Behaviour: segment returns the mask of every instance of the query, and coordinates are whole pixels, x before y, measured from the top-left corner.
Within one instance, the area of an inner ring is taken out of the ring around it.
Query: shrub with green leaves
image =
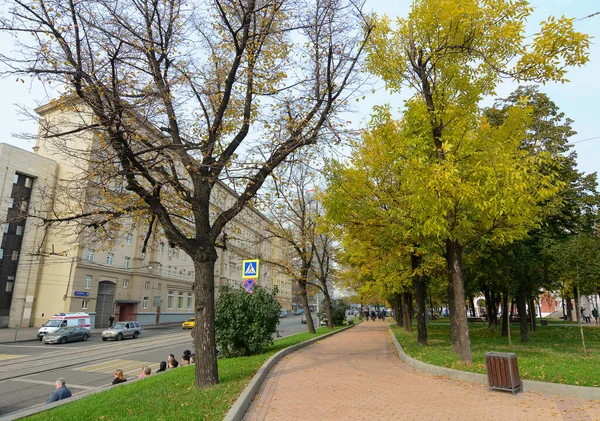
[[[216,304],[215,325],[215,331],[216,341],[222,355],[228,357],[247,356],[261,353],[263,348],[273,343],[273,335],[278,333],[277,328],[281,306],[275,299],[276,287],[272,293],[258,287],[254,289],[253,293],[248,293],[241,289],[234,289],[224,285],[220,290],[220,294]]]
[[[345,324],[346,318],[346,311],[349,307],[348,303],[342,299],[333,300],[332,301],[332,307],[331,311],[332,321],[334,326],[341,326]],[[321,309],[318,314],[320,320],[327,320],[325,309]]]

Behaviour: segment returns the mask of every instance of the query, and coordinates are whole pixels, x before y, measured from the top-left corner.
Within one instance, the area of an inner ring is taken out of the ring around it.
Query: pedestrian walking
[[[114,322],[114,317],[112,314],[109,318],[109,327],[112,327]]]
[[[368,321],[369,321],[369,311],[368,307],[365,311],[365,320]]]
[[[375,310],[371,310],[371,320],[374,321],[375,321],[376,315],[376,314]]]
[[[385,321],[386,316],[387,314],[387,312],[384,308],[381,312],[381,316],[383,321]]]
[[[593,308],[592,313],[593,318],[594,316],[595,322],[597,325],[598,323],[598,318],[599,314],[597,309],[595,308]]]
[[[71,391],[66,387],[66,383],[64,378],[58,378],[55,383],[56,389],[50,396],[46,402],[49,403],[68,398],[72,396]]]

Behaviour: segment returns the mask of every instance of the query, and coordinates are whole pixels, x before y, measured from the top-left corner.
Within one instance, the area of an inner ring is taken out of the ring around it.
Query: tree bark
[[[476,315],[474,300],[474,298],[471,294],[468,299],[469,303],[471,317],[475,317]]]
[[[193,256],[195,275],[195,281],[193,287],[195,298],[195,318],[196,322],[192,332],[196,357],[195,370],[195,385],[199,388],[207,388],[219,383],[216,348],[214,318],[215,312],[214,269],[214,265],[217,259],[217,254],[214,246],[208,246],[204,251],[200,251]]]
[[[573,286],[574,302],[576,318],[577,323],[580,323],[581,321],[580,302],[578,290],[575,286]]]
[[[327,320],[327,325],[329,329],[333,329],[333,323],[331,311],[331,299],[329,295],[328,290],[324,290],[324,301],[325,309]],[[361,308],[362,310],[362,305]]]
[[[306,286],[307,285],[305,280],[297,280],[298,284],[300,288],[302,301],[307,324],[308,332],[313,334],[316,333],[308,301]]]
[[[520,334],[522,343],[528,343],[530,339],[529,336],[529,332],[527,316],[527,294],[525,288],[521,287],[517,295],[517,308],[519,316]]]
[[[529,312],[531,320],[531,329],[532,331],[536,331],[537,324],[536,321],[536,313],[535,301],[533,297],[529,297]]]
[[[452,278],[449,275],[448,286],[448,308],[450,324],[451,342],[453,352],[459,353],[458,336],[456,324],[452,323],[452,318],[456,311],[455,306],[454,291]]]
[[[408,292],[402,293],[402,322],[404,328],[408,333],[412,333],[412,294]]]
[[[565,297],[567,312],[567,320],[570,322],[574,321],[573,320],[573,307],[570,296],[566,296],[568,297]]]
[[[411,263],[413,271],[413,282],[416,304],[417,302],[417,310],[416,314],[417,320],[417,343],[422,346],[428,346],[427,340],[426,301],[426,289],[424,276],[420,273],[415,273],[419,268],[422,262],[422,257],[412,253],[411,256]]]
[[[401,299],[400,294],[396,293],[395,292],[392,296],[392,302],[394,313],[394,318],[396,322],[396,325],[400,327],[403,326],[402,321]]]
[[[509,298],[508,293],[507,291],[502,294],[502,334],[503,338],[508,336],[508,332],[509,326],[508,327],[509,319]]]
[[[462,361],[471,364],[472,358],[470,343],[469,331],[467,319],[467,311],[465,303],[464,276],[462,262],[462,246],[456,241],[446,240],[447,255],[448,275],[451,281],[454,301],[454,312],[450,314],[451,320],[451,325],[455,325],[456,342],[458,353]]]

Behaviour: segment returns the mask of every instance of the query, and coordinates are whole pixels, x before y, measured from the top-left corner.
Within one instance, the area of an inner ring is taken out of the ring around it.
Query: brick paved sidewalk
[[[600,420],[600,402],[557,397],[526,392],[515,395],[499,391],[489,392],[485,386],[430,376],[416,371],[397,358],[390,340],[387,327],[382,321],[364,323],[292,354],[280,361],[269,375],[245,416],[244,421],[271,420],[341,420],[345,421],[368,420],[508,420]]]

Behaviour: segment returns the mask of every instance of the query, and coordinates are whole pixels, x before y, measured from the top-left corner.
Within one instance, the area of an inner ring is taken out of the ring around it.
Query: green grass
[[[179,421],[196,420],[213,421],[221,420],[257,371],[267,359],[277,352],[285,348],[328,333],[329,329],[323,327],[318,329],[316,334],[303,333],[280,339],[266,349],[264,353],[250,357],[228,358],[218,360],[220,383],[209,389],[199,390],[194,387],[194,366],[183,367],[115,388],[82,399],[26,418],[27,420],[62,421],[84,421],[88,420],[111,421],[115,420],[140,421],[152,420],[161,421],[174,420]]]
[[[422,347],[416,344],[416,328],[413,334],[409,334],[397,326],[392,326],[393,332],[407,354],[422,361],[439,366],[480,373],[486,373],[485,362],[485,353],[491,351],[516,353],[521,377],[525,379],[583,386],[600,386],[600,328],[592,327],[583,327],[588,356],[584,357],[579,328],[574,326],[538,326],[536,332],[530,332],[531,339],[529,344],[521,344],[518,325],[511,325],[511,335],[513,346],[508,346],[508,337],[502,337],[500,329],[492,333],[485,324],[473,324],[469,326],[471,335],[471,346],[473,357],[473,365],[461,364],[459,356],[451,351],[450,340],[450,327],[448,323],[431,322],[428,331],[428,347]]]

